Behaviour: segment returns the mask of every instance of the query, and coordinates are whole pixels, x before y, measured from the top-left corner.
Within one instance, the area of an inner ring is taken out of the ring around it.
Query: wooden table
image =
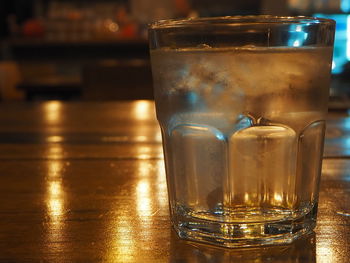
[[[0,262],[176,262],[350,262],[350,118],[343,114],[331,114],[329,118],[320,197],[318,224],[315,233],[287,246],[269,247],[249,249],[222,249],[179,240],[171,229],[168,212],[167,196],[160,135],[157,122],[154,117],[154,107],[152,102],[146,101],[104,103],[64,103],[53,101],[44,103],[22,104],[0,104]]]

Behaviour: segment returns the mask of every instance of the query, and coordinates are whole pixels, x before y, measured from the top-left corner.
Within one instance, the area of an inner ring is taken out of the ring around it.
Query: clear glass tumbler
[[[333,20],[303,17],[248,16],[159,21],[149,26],[150,49],[157,116],[162,134],[172,224],[180,237],[228,247],[236,247],[288,243],[313,229],[316,223],[318,192],[322,158],[335,24]]]

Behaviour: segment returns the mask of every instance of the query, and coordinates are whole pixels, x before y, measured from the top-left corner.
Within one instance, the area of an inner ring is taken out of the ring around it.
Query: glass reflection
[[[258,248],[227,249],[218,247],[202,245],[203,244],[180,240],[175,233],[171,230],[171,239],[170,258],[169,262],[177,262],[206,263],[204,262],[213,263],[218,263],[235,262],[246,263],[283,262],[288,263],[301,262],[316,263],[315,233],[313,233],[296,241],[289,245],[285,246],[264,247]]]

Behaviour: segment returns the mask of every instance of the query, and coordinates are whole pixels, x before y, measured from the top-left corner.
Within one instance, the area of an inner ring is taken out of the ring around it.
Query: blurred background
[[[107,100],[152,99],[152,81],[149,58],[147,36],[147,24],[158,19],[213,16],[259,14],[284,15],[304,15],[331,18],[337,20],[337,31],[332,70],[331,107],[338,108],[350,107],[350,0],[248,0],[242,1],[220,0],[56,0],[1,0],[0,5],[0,101],[74,100]]]

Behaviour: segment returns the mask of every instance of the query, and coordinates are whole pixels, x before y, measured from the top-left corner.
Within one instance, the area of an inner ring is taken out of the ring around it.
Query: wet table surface
[[[333,113],[329,115],[320,196],[318,223],[314,233],[287,246],[282,246],[246,249],[225,249],[179,240],[171,229],[168,211],[167,196],[160,132],[154,115],[154,104],[148,101],[97,103],[64,103],[53,101],[33,104],[0,104],[0,262],[182,262],[345,262],[349,262],[350,254],[350,117],[345,113]]]

